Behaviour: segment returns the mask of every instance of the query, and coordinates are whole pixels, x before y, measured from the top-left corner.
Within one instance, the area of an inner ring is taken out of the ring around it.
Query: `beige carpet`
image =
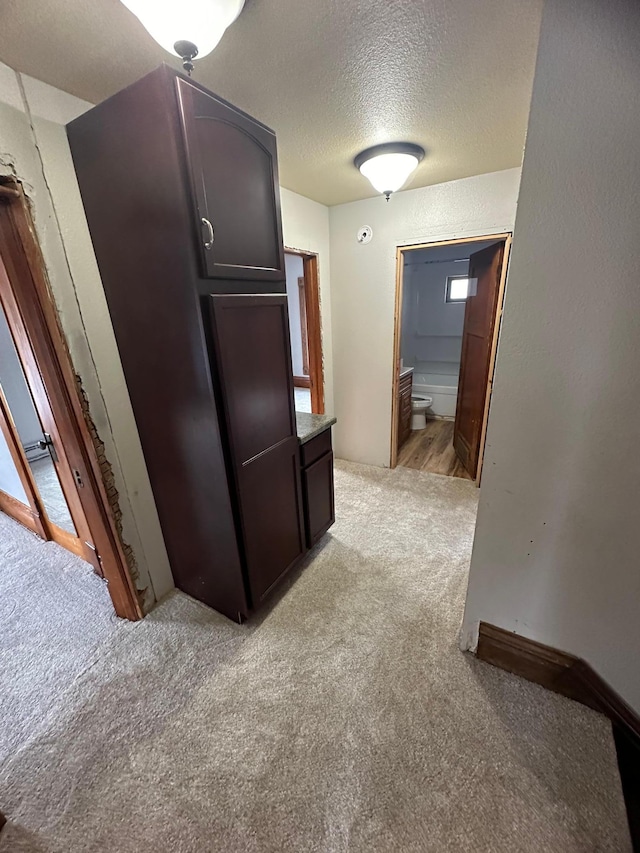
[[[463,655],[457,648],[478,493],[470,482],[402,469],[392,472],[339,462],[337,469],[337,523],[305,567],[261,621],[238,627],[179,594],[172,595],[143,623],[105,638],[91,665],[65,687],[0,767],[0,804],[14,822],[0,836],[0,851],[111,851],[115,853],[234,851],[336,851],[435,851],[560,851],[629,851],[630,845],[608,721],[585,708]]]

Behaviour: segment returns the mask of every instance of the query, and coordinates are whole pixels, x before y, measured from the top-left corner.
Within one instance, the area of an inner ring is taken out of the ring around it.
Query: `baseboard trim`
[[[608,683],[583,659],[481,621],[479,628],[477,655],[479,659],[517,675],[562,695],[586,705],[608,717],[612,721],[622,783],[635,852],[640,850],[640,717]]]

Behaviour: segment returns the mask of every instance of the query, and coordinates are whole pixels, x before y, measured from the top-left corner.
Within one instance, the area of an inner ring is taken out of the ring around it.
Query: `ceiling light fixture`
[[[190,75],[193,69],[193,60],[196,56],[201,58],[209,54],[217,45],[228,26],[236,20],[243,8],[245,0],[159,0],[122,0],[123,4],[136,16],[154,39],[167,51],[179,56],[183,61],[183,67]]]
[[[424,149],[419,145],[403,142],[382,144],[371,147],[358,154],[354,160],[354,164],[364,176],[368,178],[372,185],[378,192],[383,193],[388,201],[391,193],[400,189],[425,155]]]

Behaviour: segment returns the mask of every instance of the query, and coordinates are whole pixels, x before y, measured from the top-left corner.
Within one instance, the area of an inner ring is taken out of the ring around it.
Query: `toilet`
[[[431,406],[433,401],[431,397],[412,395],[411,402],[412,415],[411,420],[411,430],[420,430],[426,428],[426,410]]]

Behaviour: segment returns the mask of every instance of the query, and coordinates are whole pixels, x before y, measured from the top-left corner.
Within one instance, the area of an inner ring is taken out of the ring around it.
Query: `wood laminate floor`
[[[431,473],[468,479],[472,478],[457,458],[452,443],[454,422],[445,420],[428,420],[426,429],[412,431],[411,435],[400,449],[397,465]]]

